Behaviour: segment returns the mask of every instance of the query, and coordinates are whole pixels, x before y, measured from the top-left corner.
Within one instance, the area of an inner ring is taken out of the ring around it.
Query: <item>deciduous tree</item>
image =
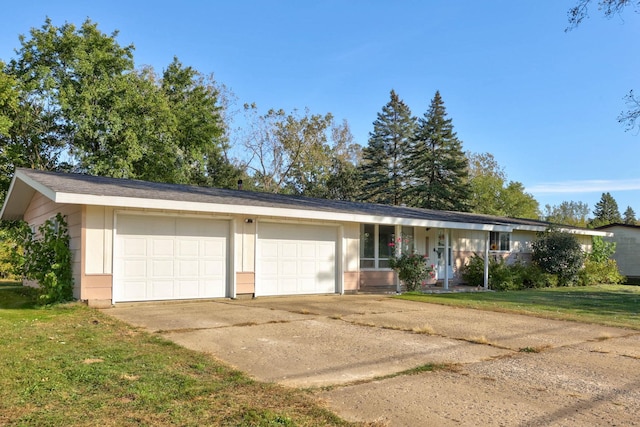
[[[538,203],[532,195],[525,192],[524,187],[521,183],[512,181],[508,182],[503,168],[499,166],[493,155],[489,153],[473,153],[468,155],[469,169],[470,201],[471,211],[477,213],[501,216],[535,219],[539,218]]]
[[[11,175],[14,167],[23,166],[41,169],[73,169],[90,174],[168,182],[228,186],[238,172],[226,158],[226,126],[222,118],[215,82],[175,59],[160,77],[150,68],[134,69],[133,45],[121,46],[117,40],[117,32],[108,35],[100,31],[97,24],[88,19],[79,27],[69,23],[57,27],[48,18],[42,28],[33,28],[28,37],[21,36],[17,57],[9,62],[4,70],[16,83],[18,94],[16,111],[8,117],[11,122],[8,132],[0,135],[2,166],[5,178]]]
[[[545,209],[544,220],[552,223],[580,227],[586,227],[588,222],[589,208],[588,204],[581,202],[565,201],[558,205],[552,205],[546,204]]]
[[[589,6],[596,2],[598,8],[607,18],[623,12],[626,7],[635,5],[636,8],[640,7],[640,0],[597,0],[597,2],[590,0],[578,0],[575,6],[571,8],[568,12],[569,27],[567,29],[569,30],[578,26],[583,20],[589,16]]]
[[[258,115],[256,107],[247,105],[246,107],[251,116],[249,120],[251,131],[245,138],[244,145],[249,155],[245,162],[257,189],[261,191],[294,194],[319,198],[354,199],[355,183],[349,180],[353,178],[355,163],[359,156],[359,148],[354,142],[347,123],[336,124],[332,114],[311,114],[308,110],[302,115],[295,111],[290,115],[281,110],[270,109],[265,115]]]
[[[569,25],[566,30],[570,30],[576,28],[583,20],[589,16],[589,8],[593,3],[597,3],[598,10],[600,11],[608,18],[621,14],[627,7],[633,7],[636,12],[640,12],[640,0],[598,0],[597,2],[592,0],[579,0],[568,12]],[[625,126],[627,131],[635,128],[640,118],[640,100],[635,95],[632,89],[625,97],[625,101],[627,105],[628,109],[622,112],[618,117],[618,121]]]

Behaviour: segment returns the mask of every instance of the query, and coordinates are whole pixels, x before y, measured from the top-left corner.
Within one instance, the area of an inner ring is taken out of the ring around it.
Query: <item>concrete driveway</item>
[[[316,389],[316,394],[341,416],[354,421],[377,421],[391,425],[564,425],[597,424],[609,419],[616,425],[639,425],[640,401],[640,333],[623,329],[403,301],[383,296],[359,295],[332,295],[169,303],[121,304],[105,313],[163,336],[188,348],[208,353],[260,380],[301,388],[333,386],[328,389]],[[409,375],[405,371],[428,364],[447,364],[449,368]]]

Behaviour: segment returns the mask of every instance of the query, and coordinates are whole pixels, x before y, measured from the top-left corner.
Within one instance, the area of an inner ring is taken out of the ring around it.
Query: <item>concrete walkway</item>
[[[398,300],[378,295],[333,295],[174,303],[121,304],[105,313],[163,336],[188,348],[208,353],[258,379],[295,387],[332,387],[316,392],[337,414],[354,421],[379,421],[393,425],[554,425],[578,425],[604,419],[616,420],[617,425],[640,425],[635,414],[640,413],[640,333],[629,330]],[[399,373],[428,364],[446,364],[450,368],[413,375]]]

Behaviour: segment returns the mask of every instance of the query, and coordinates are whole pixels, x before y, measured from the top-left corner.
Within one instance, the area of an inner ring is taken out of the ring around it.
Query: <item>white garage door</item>
[[[140,215],[117,215],[114,260],[114,301],[141,301],[225,297],[227,293],[227,243],[229,231],[229,222],[198,218]]]
[[[284,295],[330,293],[336,293],[336,251],[337,231],[335,227],[309,225],[267,223],[258,224],[258,264],[256,274],[256,295]]]

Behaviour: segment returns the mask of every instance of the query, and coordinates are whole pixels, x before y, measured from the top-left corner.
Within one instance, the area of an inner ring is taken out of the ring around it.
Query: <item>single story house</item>
[[[358,292],[398,284],[395,273],[389,268],[389,256],[401,249],[425,254],[445,287],[459,279],[460,268],[473,253],[504,257],[510,260],[528,259],[536,232],[545,230],[549,224],[541,221],[497,217],[485,215],[320,199],[246,191],[158,183],[17,168],[0,214],[4,220],[23,219],[35,228],[58,213],[66,215],[73,257],[74,297],[96,306],[109,306],[117,302],[229,297],[234,298],[241,294],[257,296]],[[575,233],[585,248],[590,249],[592,235],[607,236],[607,232],[567,227],[568,231]],[[485,286],[489,275],[485,267]]]
[[[605,237],[605,241],[616,242],[616,251],[612,257],[617,263],[619,270],[622,275],[626,276],[628,281],[635,283],[640,282],[640,226],[627,224],[615,223],[596,228],[599,230],[612,233],[612,235]]]

